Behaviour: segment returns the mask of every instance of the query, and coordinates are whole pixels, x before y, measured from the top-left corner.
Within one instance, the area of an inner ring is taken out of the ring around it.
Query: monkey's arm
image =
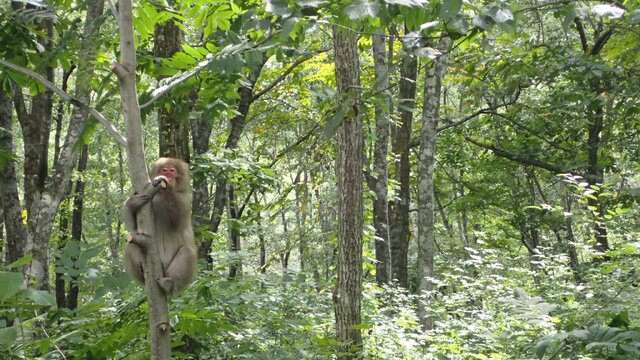
[[[166,177],[162,176],[157,176],[153,181],[146,185],[140,193],[135,193],[130,197],[127,200],[123,206],[122,213],[125,226],[130,233],[136,233],[137,227],[137,221],[136,216],[138,209],[150,201],[156,193],[166,187]]]

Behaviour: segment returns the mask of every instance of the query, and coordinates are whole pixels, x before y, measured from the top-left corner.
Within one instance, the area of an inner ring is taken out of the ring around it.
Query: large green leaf
[[[42,290],[37,290],[30,287],[27,291],[27,297],[32,300],[37,304],[43,306],[54,306],[56,303],[55,298],[49,292]]]
[[[350,20],[354,21],[366,17],[376,17],[380,9],[380,5],[375,2],[364,0],[357,0],[345,8],[345,12]]]
[[[18,326],[16,323],[16,325],[9,327],[0,329],[0,345],[2,345],[2,347],[8,347],[14,344],[14,343],[17,338],[18,330]]]
[[[23,273],[17,272],[12,272],[0,271],[0,284],[3,284],[0,287],[0,301],[3,301],[11,297],[17,293],[20,289],[24,281]]]
[[[294,12],[288,5],[286,0],[267,0],[265,10],[270,13],[284,17],[290,16]]]

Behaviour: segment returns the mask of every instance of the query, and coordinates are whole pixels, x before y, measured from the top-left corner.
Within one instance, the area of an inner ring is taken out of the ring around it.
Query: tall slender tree
[[[420,177],[418,185],[418,256],[417,273],[418,315],[422,328],[426,330],[433,328],[433,321],[428,312],[428,305],[426,297],[433,288],[434,263],[435,243],[435,213],[434,184],[437,129],[441,96],[442,81],[449,49],[450,40],[447,35],[443,33],[438,46],[439,54],[427,65],[426,70],[422,119],[422,126],[420,134],[420,142],[418,170]]]
[[[354,31],[335,26],[333,30],[333,36],[337,89],[341,108],[345,113],[338,131],[338,155],[336,167],[338,198],[338,240],[337,281],[333,298],[335,306],[336,329],[337,339],[342,346],[338,359],[356,359],[362,345],[362,335],[360,329],[352,327],[361,323],[362,273],[363,207],[363,130],[361,109],[359,63],[357,47],[357,35]]]

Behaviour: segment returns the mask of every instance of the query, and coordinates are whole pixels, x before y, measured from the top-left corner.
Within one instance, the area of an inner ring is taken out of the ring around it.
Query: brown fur
[[[165,176],[166,188],[159,191],[151,200],[152,211],[154,223],[154,231],[165,276],[158,281],[168,295],[175,295],[183,291],[191,282],[195,276],[197,260],[197,251],[191,223],[191,208],[192,198],[188,165],[181,160],[173,158],[160,158],[153,165],[151,169],[151,180],[155,179],[159,176]],[[143,255],[141,249],[133,243],[129,243],[125,252],[125,267],[132,278],[144,283],[143,267]],[[124,221],[129,232],[133,233],[137,232],[137,228],[135,216],[138,209],[151,199],[135,194],[128,199],[123,208]]]

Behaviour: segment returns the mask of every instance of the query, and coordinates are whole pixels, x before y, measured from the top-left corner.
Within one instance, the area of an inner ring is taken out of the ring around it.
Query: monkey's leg
[[[176,253],[171,261],[165,269],[164,273],[165,277],[158,280],[159,286],[169,295],[175,295],[183,291],[192,281],[196,272],[197,262],[197,253],[193,247],[183,245],[177,249]]]
[[[144,283],[144,275],[142,266],[143,254],[140,248],[136,245],[132,243],[128,243],[125,252],[125,268],[127,272],[132,277],[140,283]]]

